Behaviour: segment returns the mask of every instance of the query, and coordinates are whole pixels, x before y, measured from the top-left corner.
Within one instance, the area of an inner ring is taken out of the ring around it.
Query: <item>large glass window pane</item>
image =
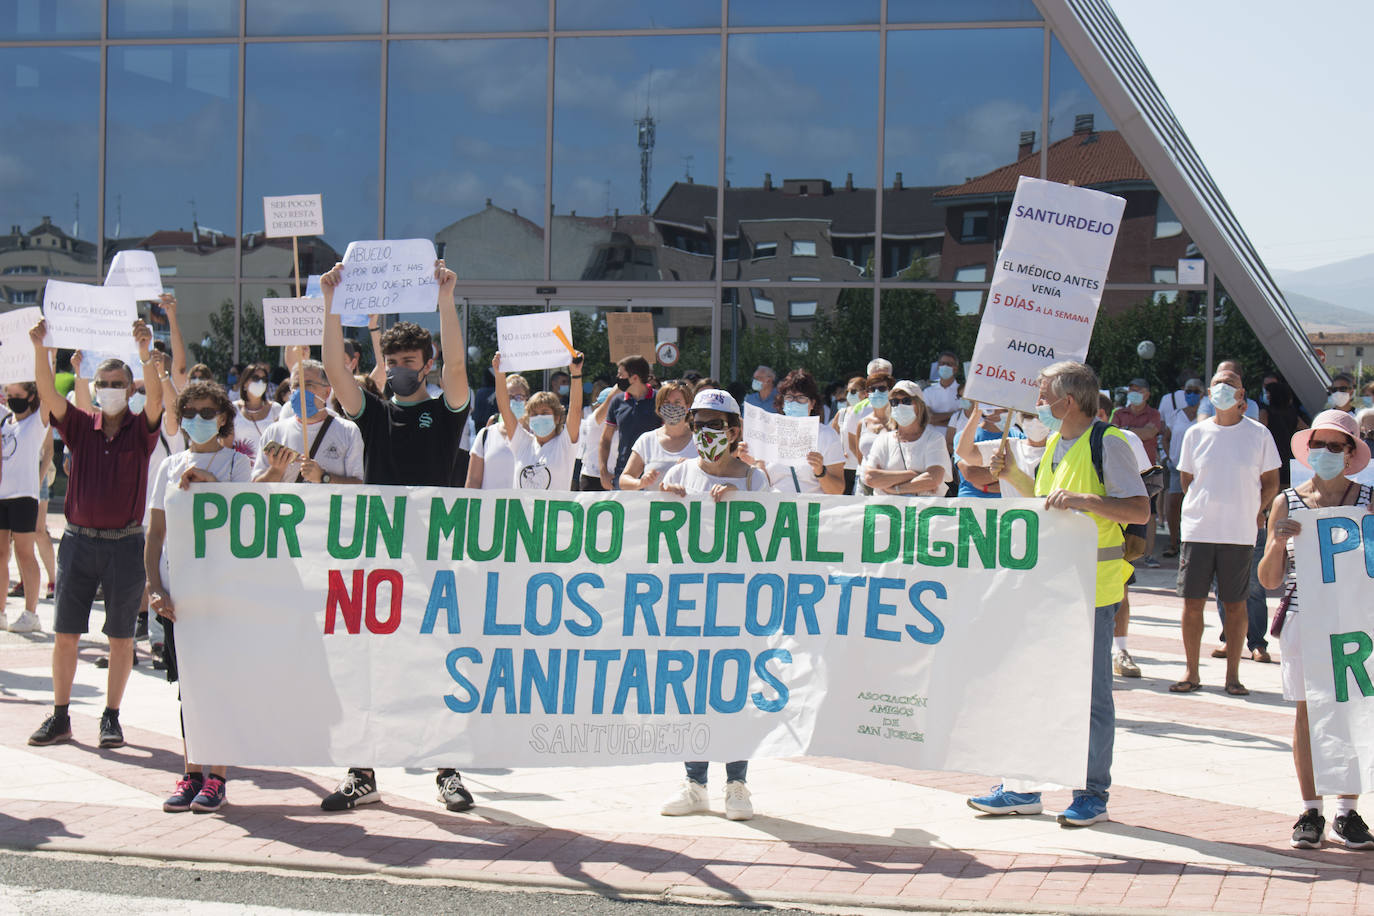
[[[0,5],[0,40],[94,39],[101,36],[101,0],[8,0]]]
[[[547,28],[548,12],[548,0],[503,0],[499,2],[436,2],[432,0],[390,0],[388,23],[390,33],[482,32],[543,30]]]
[[[774,0],[731,0],[729,7],[729,25],[734,26],[780,26],[874,24],[878,23],[880,10],[879,0],[847,0],[841,3],[830,0],[791,0],[785,3]]]
[[[1004,227],[1005,212],[1020,175],[1038,176],[1043,72],[1043,33],[1041,29],[905,30],[889,33],[885,151],[883,276],[905,280],[955,280],[966,267],[989,264]],[[961,295],[961,303],[976,302],[977,295]],[[943,85],[942,92],[927,92],[931,85]]]
[[[285,2],[278,0],[245,0],[248,4],[246,20],[247,35],[315,35],[377,33],[381,31],[381,0],[292,0]]]
[[[430,237],[443,247],[447,263],[463,279],[538,280],[544,277],[544,201],[547,44],[545,39],[392,42],[389,52],[386,234],[388,238]]]
[[[326,232],[324,237],[300,240],[303,276],[330,268],[352,240],[376,237],[380,116],[380,45],[375,42],[346,42],[250,44],[246,50],[243,227],[243,275],[288,277],[291,272],[290,238],[263,239],[262,197],[322,193]],[[301,100],[321,86],[329,86],[331,97],[348,101],[330,116],[303,115]]]
[[[723,279],[784,281],[793,276],[812,276],[827,281],[854,281],[869,275],[874,237],[878,75],[878,37],[875,32],[738,35],[730,37]]]
[[[108,34],[112,38],[210,37],[235,36],[239,33],[239,0],[109,0]]]
[[[226,371],[232,361],[233,349],[233,302],[235,297],[233,284],[225,282],[197,283],[176,283],[174,278],[164,277],[164,290],[176,296],[178,307],[178,319],[188,351],[189,363],[203,362],[211,366],[217,380],[224,383]],[[148,315],[154,334],[164,340],[168,339],[168,324],[160,309],[141,303],[141,310]]]
[[[1041,19],[1040,13],[1032,0],[956,0],[888,0],[887,22],[892,23],[919,22],[1028,21]]]
[[[556,16],[556,28],[564,30],[694,28],[720,27],[720,4],[712,2],[683,2],[679,0],[558,0]]]
[[[110,47],[108,54],[105,227],[107,261],[115,250],[137,244],[157,251],[160,266],[179,275],[233,277],[236,211],[235,184],[237,137],[237,48],[232,45]]]
[[[1050,45],[1049,112],[1050,117],[1049,136],[1051,143],[1067,138],[1086,127],[1090,131],[1115,131],[1114,125],[1089,86],[1057,39],[1052,36]]]
[[[71,276],[94,277],[98,272],[95,237],[98,162],[99,54],[97,49],[35,48],[0,49],[0,122],[7,126],[0,138],[0,272],[0,285],[22,277]]]
[[[972,291],[968,301],[960,303],[961,292],[944,289],[905,289],[882,289],[880,303],[880,355],[893,362],[895,377],[923,383],[930,380],[933,373],[932,366],[942,350],[951,349],[958,355],[961,367],[957,372],[957,379],[961,386],[966,380],[962,364],[969,359],[978,328],[977,318],[961,314],[961,308],[973,307],[984,292]]]
[[[719,38],[709,36],[559,39],[556,51],[555,86],[552,278],[562,279],[656,281],[667,280],[705,281],[713,277],[719,98]]]
[[[742,398],[757,367],[763,364],[773,369],[780,380],[790,369],[803,368],[812,373],[823,392],[828,392],[834,381],[861,373],[871,355],[873,288],[846,289],[761,285],[723,290],[721,377]]]

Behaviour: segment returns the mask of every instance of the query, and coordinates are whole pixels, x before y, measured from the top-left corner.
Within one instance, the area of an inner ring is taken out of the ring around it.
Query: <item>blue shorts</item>
[[[145,537],[141,532],[116,539],[98,538],[68,530],[63,534],[58,548],[55,590],[56,598],[54,633],[83,634],[89,631],[89,619],[98,586],[104,591],[105,621],[101,631],[111,638],[133,638],[139,609],[146,581],[143,564]]]

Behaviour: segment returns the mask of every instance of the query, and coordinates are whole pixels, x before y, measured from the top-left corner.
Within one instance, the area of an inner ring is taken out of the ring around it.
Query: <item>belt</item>
[[[104,529],[90,528],[69,524],[67,524],[66,531],[93,538],[112,540],[122,539],[130,536],[143,534],[145,529],[141,524],[133,525],[120,529]]]
[[[1114,560],[1120,560],[1124,559],[1124,545],[1117,545],[1109,547],[1099,547],[1097,553],[1097,562],[1104,562]]]

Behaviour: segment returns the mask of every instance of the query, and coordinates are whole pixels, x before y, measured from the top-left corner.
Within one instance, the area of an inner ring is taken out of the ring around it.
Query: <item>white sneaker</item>
[[[707,811],[709,809],[707,787],[687,779],[678,795],[666,802],[661,809],[661,814],[667,816],[680,816]]]
[[[10,632],[19,633],[29,633],[41,631],[41,623],[37,615],[31,611],[25,611],[16,619],[9,623],[8,628]]]
[[[725,815],[727,819],[739,821],[751,819],[755,813],[751,800],[751,794],[745,782],[736,780],[725,783]]]

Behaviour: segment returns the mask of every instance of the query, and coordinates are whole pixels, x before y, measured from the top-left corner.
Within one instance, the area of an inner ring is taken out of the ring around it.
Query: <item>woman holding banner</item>
[[[943,496],[953,473],[943,428],[930,426],[930,414],[916,383],[902,380],[894,385],[889,398],[889,417],[884,430],[877,436],[862,463],[859,476],[863,483],[874,491],[892,495],[928,497]]]
[[[237,414],[234,425],[234,435],[237,440],[251,444],[254,458],[256,457],[263,432],[280,418],[281,405],[268,397],[271,369],[264,363],[260,362],[250,365],[245,371],[242,378],[242,399],[234,403]]]
[[[806,467],[798,467],[781,463],[768,464],[765,470],[774,489],[779,492],[800,494],[821,493],[838,495],[844,492],[844,454],[839,437],[823,420],[818,426],[817,447],[808,453]],[[774,403],[776,412],[791,417],[822,417],[823,409],[818,386],[808,371],[794,368],[775,388]]]
[[[496,379],[495,394],[502,427],[509,442],[509,449],[513,458],[511,475],[505,485],[518,489],[571,491],[577,443],[580,436],[580,422],[567,422],[569,416],[580,417],[582,404],[581,378],[583,355],[578,351],[572,357],[573,378],[578,384],[570,396],[570,407],[566,411],[557,394],[551,391],[541,391],[528,398],[522,417],[517,420],[511,406],[510,394],[500,367],[501,354],[497,351],[492,364]],[[488,430],[488,437],[495,434]]]
[[[1336,408],[1319,413],[1310,428],[1296,432],[1291,439],[1293,456],[1315,473],[1309,481],[1279,492],[1271,507],[1266,548],[1258,567],[1258,579],[1265,588],[1285,588],[1274,623],[1274,631],[1280,640],[1283,698],[1296,702],[1293,742],[1293,756],[1304,810],[1294,827],[1290,845],[1295,848],[1319,848],[1325,827],[1321,796],[1317,795],[1311,750],[1312,744],[1303,672],[1297,574],[1293,556],[1292,538],[1301,532],[1301,524],[1289,516],[1296,510],[1348,506],[1370,506],[1371,488],[1350,479],[1370,464],[1371,448],[1359,438],[1359,426],[1351,413]],[[1355,809],[1356,796],[1339,796],[1332,828],[1332,840],[1353,849],[1374,849],[1374,836]]]
[[[655,409],[662,422],[662,427],[643,433],[635,443],[625,468],[620,477],[620,490],[656,489],[664,474],[677,463],[697,457],[693,434],[688,422],[689,404],[692,391],[688,384],[677,380],[668,380],[661,383],[655,394]]]

